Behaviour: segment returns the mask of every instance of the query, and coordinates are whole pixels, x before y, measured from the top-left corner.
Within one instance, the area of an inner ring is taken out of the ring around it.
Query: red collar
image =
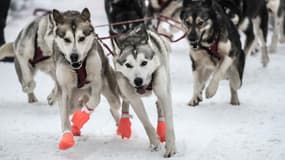
[[[43,51],[41,49],[38,45],[37,38],[38,40],[38,34],[35,35],[34,47],[35,51],[34,49],[34,55],[33,59],[30,59],[29,62],[32,66],[33,67],[35,67],[35,65],[41,62],[50,58],[50,56],[45,56],[43,55]]]
[[[85,59],[81,67],[80,68],[75,70],[77,75],[77,87],[80,88],[84,87],[84,85],[89,83],[91,82],[86,80],[87,78],[86,63],[86,59]]]
[[[214,40],[209,48],[209,53],[213,56],[219,59],[221,58],[220,54],[218,52],[218,38],[214,39]]]

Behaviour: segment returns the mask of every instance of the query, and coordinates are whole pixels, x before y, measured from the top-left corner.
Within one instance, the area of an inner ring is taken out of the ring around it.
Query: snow
[[[285,73],[283,70],[285,66],[285,45],[281,45],[278,49],[278,53],[270,55],[271,61],[267,68],[263,68],[260,62],[260,53],[255,57],[249,56],[246,63],[243,86],[239,93],[241,105],[237,107],[229,105],[230,93],[227,81],[223,81],[219,87],[217,95],[213,98],[204,100],[199,106],[194,108],[186,105],[192,95],[192,84],[191,63],[188,56],[188,47],[185,41],[172,44],[173,50],[171,57],[171,67],[173,104],[177,151],[173,159],[190,160],[279,160],[285,159],[285,102],[281,101],[285,99],[284,88]],[[36,75],[37,87],[35,92],[39,99],[37,104],[28,104],[26,95],[22,91],[15,72],[14,64],[0,63],[0,73],[1,77],[0,90],[0,160],[36,160],[40,159],[63,160],[73,160],[78,159],[83,160],[100,159],[104,160],[149,159],[162,159],[164,148],[158,152],[151,152],[148,148],[148,138],[136,115],[132,120],[133,135],[130,140],[123,140],[115,134],[116,127],[110,114],[106,100],[102,99],[99,106],[92,115],[90,120],[83,129],[83,135],[76,139],[76,144],[72,149],[65,151],[58,150],[57,145],[61,136],[60,120],[57,106],[48,107],[46,98],[54,84],[49,77],[41,73]],[[75,1],[63,0],[57,2],[34,0],[35,2],[31,9],[36,7],[57,8],[61,10],[74,9],[80,10],[88,6],[92,12],[94,25],[107,23],[104,10],[104,1],[79,0]],[[32,10],[28,10],[13,18],[9,17],[6,32],[7,41],[13,41],[20,29],[33,19]],[[154,126],[156,126],[156,118],[155,97],[144,99],[146,108]],[[107,28],[96,30],[100,36],[108,35]]]

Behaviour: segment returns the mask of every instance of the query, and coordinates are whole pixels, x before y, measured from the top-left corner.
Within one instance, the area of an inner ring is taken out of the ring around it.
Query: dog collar
[[[37,42],[38,36],[37,32],[35,36],[34,47],[35,51],[34,49],[34,55],[33,59],[30,59],[29,62],[32,66],[33,67],[35,67],[35,65],[41,62],[50,58],[50,56],[44,56],[43,53],[42,49],[38,46],[38,40]]]
[[[85,86],[84,85],[88,84],[91,82],[86,80],[87,78],[86,63],[87,57],[83,62],[82,66],[78,69],[75,69],[77,76],[77,88],[81,88]]]
[[[218,52],[218,48],[219,36],[216,36],[209,47],[207,47],[200,45],[200,48],[205,49],[208,53],[210,55],[213,57],[214,57],[220,60],[221,59],[223,58],[221,56]]]

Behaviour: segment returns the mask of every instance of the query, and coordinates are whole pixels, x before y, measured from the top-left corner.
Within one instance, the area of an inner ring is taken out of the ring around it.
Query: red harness
[[[34,55],[33,59],[30,59],[29,62],[32,66],[33,67],[35,67],[35,65],[41,62],[50,58],[50,56],[45,56],[43,55],[43,51],[41,49],[38,45],[37,38],[38,38],[38,34],[36,34],[35,39],[34,47],[35,51],[34,50]]]
[[[219,53],[218,52],[218,39],[215,39],[209,48],[209,51],[210,55],[211,55],[219,59],[221,59],[221,57]]]
[[[77,86],[78,88],[82,88],[85,84],[89,84],[91,82],[86,80],[87,78],[86,64],[86,60],[85,59],[82,65],[79,69],[75,70],[77,75]]]

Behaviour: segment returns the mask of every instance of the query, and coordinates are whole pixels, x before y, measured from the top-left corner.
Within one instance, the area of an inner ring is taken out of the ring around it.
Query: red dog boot
[[[157,127],[157,133],[160,139],[160,143],[161,141],[162,143],[165,142],[166,138],[166,125],[164,117],[159,117]]]
[[[93,110],[93,109],[86,107],[84,107],[80,110],[76,111],[73,115],[72,120],[71,120],[73,124],[72,129],[72,131],[76,131],[74,132],[78,133],[78,129],[80,133],[80,130],[83,126],[89,119],[90,118],[90,114]]]
[[[80,129],[73,125],[71,129],[71,131],[74,137],[75,136],[80,136],[81,134],[81,133]]]
[[[70,148],[74,146],[75,142],[74,141],[73,134],[69,132],[65,132],[67,133],[64,133],[59,143],[58,148],[62,150],[65,150]]]
[[[128,140],[131,136],[131,125],[130,116],[128,112],[123,112],[121,117],[117,131],[117,135],[119,135],[123,138],[121,139],[127,138]]]

